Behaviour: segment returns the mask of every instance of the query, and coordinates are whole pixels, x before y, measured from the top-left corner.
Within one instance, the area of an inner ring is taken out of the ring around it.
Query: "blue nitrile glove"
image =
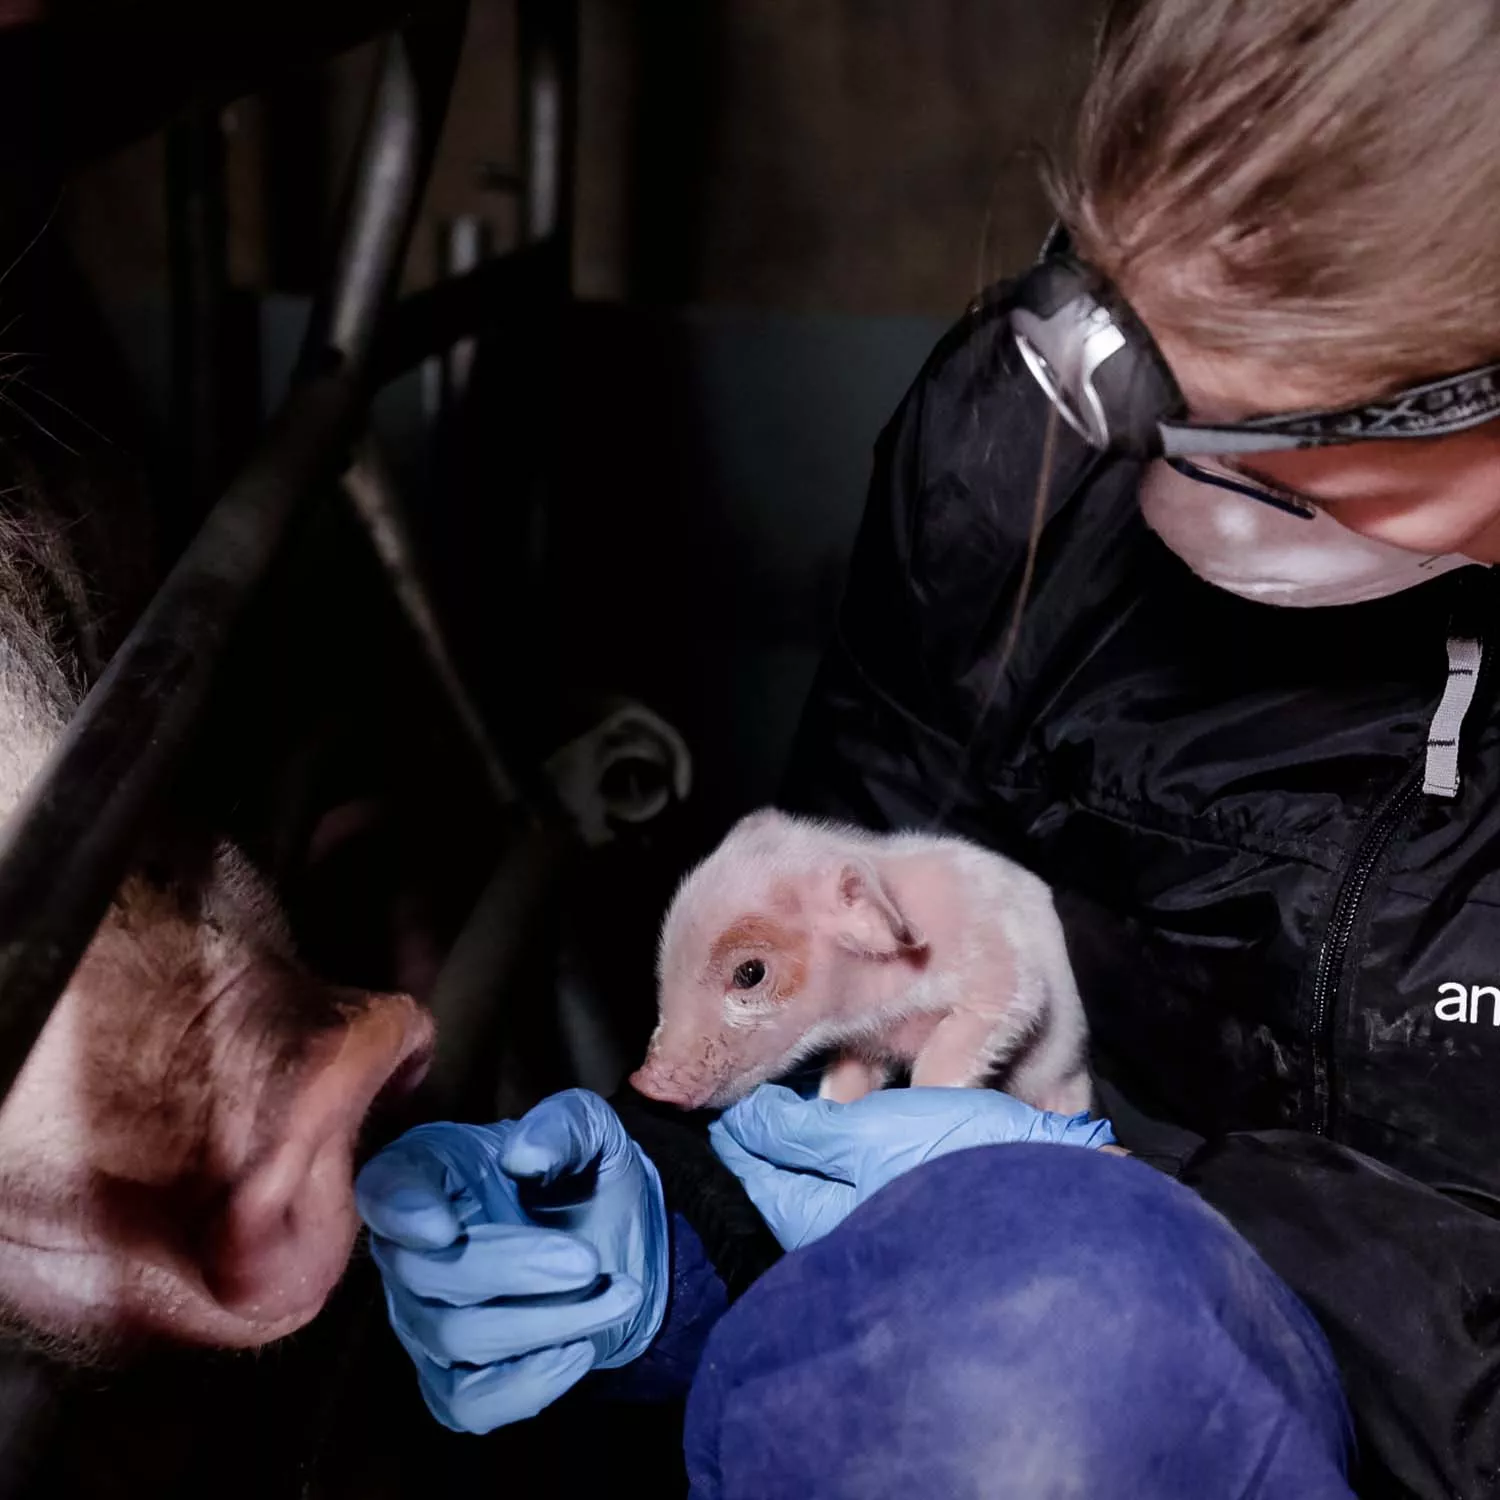
[[[415,1363],[426,1403],[440,1422],[457,1431],[484,1432],[534,1415],[566,1392],[591,1369],[623,1366],[644,1352],[663,1322],[669,1285],[667,1217],[658,1172],[597,1094],[577,1089],[550,1096],[520,1119],[485,1127],[448,1123],[422,1125],[404,1134],[367,1164],[356,1181],[356,1204],[371,1233],[372,1254],[383,1276],[391,1326]]]
[[[1093,1147],[1115,1144],[1108,1121],[1041,1111],[995,1090],[940,1087],[883,1089],[848,1104],[802,1098],[786,1087],[767,1083],[731,1107],[709,1129],[714,1151],[737,1177],[784,1250],[810,1243],[834,1229],[857,1205],[902,1174],[930,1159],[968,1148],[1025,1142],[1046,1142]]]

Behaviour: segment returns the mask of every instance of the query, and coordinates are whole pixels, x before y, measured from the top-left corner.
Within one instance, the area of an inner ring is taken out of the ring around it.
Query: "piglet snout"
[[[715,1093],[718,1081],[699,1078],[682,1069],[648,1058],[644,1065],[630,1076],[629,1083],[640,1094],[685,1110],[693,1110],[705,1106]]]

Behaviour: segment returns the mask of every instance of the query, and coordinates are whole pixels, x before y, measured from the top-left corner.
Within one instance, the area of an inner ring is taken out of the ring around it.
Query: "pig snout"
[[[202,1265],[206,1290],[223,1311],[242,1321],[253,1341],[262,1342],[261,1332],[299,1326],[317,1312],[342,1273],[358,1227],[352,1192],[355,1146],[365,1118],[376,1102],[416,1086],[431,1055],[431,1022],[408,997],[350,994],[351,1018],[343,1029],[317,1038],[286,1102],[266,1098],[262,1111],[274,1108],[274,1121],[257,1120],[268,1146],[245,1164],[205,1238]]]
[[[352,1180],[362,1126],[373,1105],[418,1083],[432,1044],[432,1022],[410,997],[334,987],[307,973],[275,946],[236,930],[232,910],[207,929],[194,913],[136,891],[107,919],[55,1009],[0,1113],[0,1294],[11,1309],[62,1354],[95,1359],[159,1340],[244,1348],[270,1343],[312,1320],[343,1273],[358,1229]]]

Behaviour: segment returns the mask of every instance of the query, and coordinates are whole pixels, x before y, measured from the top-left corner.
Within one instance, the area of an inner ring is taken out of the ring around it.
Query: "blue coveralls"
[[[1328,1345],[1312,1317],[1248,1244],[1191,1192],[1141,1163],[1058,1146],[1016,1145],[961,1151],[919,1167],[874,1196],[824,1239],[786,1256],[727,1310],[699,1244],[680,1218],[674,1224],[674,1291],[667,1325],[639,1376],[696,1368],[687,1407],[686,1452],[694,1500],[1227,1500],[1348,1500],[1352,1427]]]

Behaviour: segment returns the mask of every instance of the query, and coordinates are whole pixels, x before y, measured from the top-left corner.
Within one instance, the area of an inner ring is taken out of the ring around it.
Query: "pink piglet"
[[[819,1089],[823,1097],[847,1102],[883,1085],[897,1068],[908,1067],[913,1086],[982,1086],[993,1082],[1035,1107],[1073,1114],[1091,1107],[1084,1015],[1049,886],[1013,862],[958,837],[907,833],[882,835],[764,810],[744,818],[680,886],[664,922],[659,952],[659,1019],[644,1064],[630,1079],[640,1093],[687,1108],[722,1108],[811,1055],[834,1052]]]

